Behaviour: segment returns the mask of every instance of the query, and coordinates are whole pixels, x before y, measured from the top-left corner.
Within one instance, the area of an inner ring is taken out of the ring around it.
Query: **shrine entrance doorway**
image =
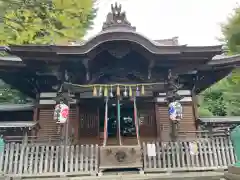
[[[136,133],[136,129],[134,121],[134,102],[128,99],[126,100],[121,100],[119,101],[115,98],[108,101],[107,113],[108,117],[106,118],[108,119],[107,126],[107,136],[108,136],[107,140],[106,145],[119,145],[120,143],[124,145],[131,144],[137,144]],[[100,132],[104,132],[105,112],[106,108],[102,105],[99,110],[99,116]],[[102,140],[101,145],[103,142]],[[117,121],[120,120],[120,122]]]
[[[104,133],[102,146],[100,148],[100,163],[99,167],[100,171],[104,170],[117,169],[133,168],[137,169],[141,169],[143,165],[142,166],[141,156],[142,158],[139,136],[139,125],[137,116],[137,112],[136,97],[132,98],[126,98],[126,100],[122,97],[118,97],[109,99],[106,96],[105,101],[104,112],[102,109],[100,119],[100,124],[104,124]]]

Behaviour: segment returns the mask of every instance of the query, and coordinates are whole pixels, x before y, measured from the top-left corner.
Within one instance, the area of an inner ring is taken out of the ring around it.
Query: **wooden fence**
[[[66,146],[36,145],[37,144],[31,145],[29,144],[27,145],[11,143],[7,143],[5,147],[5,152],[1,154],[0,159],[0,169],[5,175],[12,176],[34,176],[61,175],[85,175],[96,174],[98,171],[98,159],[99,149],[97,145],[78,145]]]
[[[96,175],[98,171],[99,161],[99,149],[98,145],[72,145],[72,146],[40,144],[30,144],[8,143],[5,146],[5,150],[0,155],[0,171],[7,176],[58,176],[65,175],[63,176],[78,175]],[[189,141],[181,142],[144,142],[142,147],[143,159],[143,168],[145,172],[188,171],[199,171],[221,169],[226,169],[228,165],[233,164],[236,160],[232,144],[228,137],[205,138],[207,139],[200,138],[195,140],[194,143]],[[150,152],[149,146],[153,147],[154,152]]]
[[[204,171],[219,169],[227,169],[228,165],[230,165],[236,162],[236,158],[232,144],[228,137],[217,137],[209,139],[200,139],[193,142],[160,142],[162,143],[156,142],[151,142],[143,143],[144,163],[144,172],[164,172],[171,171],[169,172],[178,171]],[[149,156],[148,144],[154,144],[156,148],[156,156]]]

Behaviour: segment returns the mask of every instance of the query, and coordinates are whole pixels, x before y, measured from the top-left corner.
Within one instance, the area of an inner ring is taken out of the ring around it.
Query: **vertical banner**
[[[196,155],[198,152],[198,146],[196,142],[190,142],[189,145],[189,150],[191,155]]]
[[[156,145],[154,144],[147,144],[147,153],[149,157],[155,157],[156,155]]]

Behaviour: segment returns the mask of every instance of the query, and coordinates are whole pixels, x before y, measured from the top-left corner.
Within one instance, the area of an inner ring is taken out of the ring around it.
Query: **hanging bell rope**
[[[117,103],[117,117],[118,131],[119,145],[121,146],[122,145],[121,132],[121,122],[120,124],[121,118],[120,120],[121,116],[120,112],[121,114],[120,109],[120,101],[118,98]]]
[[[139,125],[138,116],[136,103],[136,99],[135,97],[133,101],[134,103],[134,118],[136,133],[137,141],[138,145],[140,145],[139,130]]]
[[[105,111],[104,126],[104,135],[103,146],[106,146],[107,141],[108,137],[108,97],[106,97],[105,106]]]

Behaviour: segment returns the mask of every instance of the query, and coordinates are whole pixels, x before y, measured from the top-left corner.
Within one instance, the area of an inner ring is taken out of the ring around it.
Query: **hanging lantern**
[[[105,86],[104,91],[104,97],[107,97],[108,95],[108,90],[107,86]]]
[[[169,105],[169,118],[173,121],[178,121],[182,119],[182,113],[183,109],[181,104],[179,103],[181,102],[175,101],[173,103],[172,101]]]
[[[54,120],[56,120],[56,123],[63,124],[61,123],[66,123],[67,119],[69,115],[69,107],[65,104],[62,102],[61,101],[59,105],[58,103],[55,107],[54,114]]]
[[[137,85],[136,90],[136,96],[140,96],[139,87]]]
[[[110,94],[108,95],[112,98],[114,96],[113,93],[113,89],[111,84]]]
[[[117,96],[120,96],[120,88],[118,84],[116,92]]]
[[[132,89],[130,85],[129,88],[129,96],[132,97]]]
[[[123,96],[126,97],[127,97],[128,93],[127,92],[127,87],[125,85],[125,91],[124,89]]]
[[[97,90],[95,86],[94,85],[93,92],[93,96],[97,96]]]
[[[99,96],[102,96],[102,87],[100,85],[99,92]]]

